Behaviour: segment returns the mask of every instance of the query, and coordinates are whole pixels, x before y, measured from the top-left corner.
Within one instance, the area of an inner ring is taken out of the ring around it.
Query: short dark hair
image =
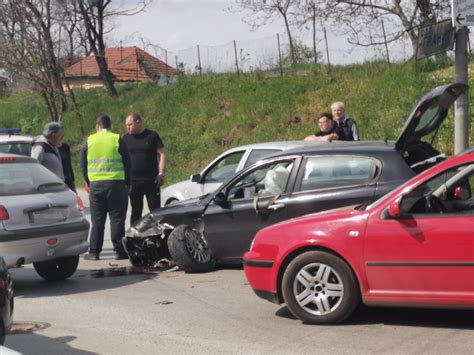
[[[133,121],[138,122],[142,122],[142,118],[140,114],[141,113],[135,112],[134,113],[130,113],[128,116],[128,117],[132,117]]]
[[[333,115],[331,113],[327,112],[324,112],[320,114],[318,118],[319,119],[323,117],[325,117],[329,120],[331,120],[329,121],[333,120]]]
[[[110,129],[112,125],[110,117],[107,115],[99,115],[96,120],[96,124],[100,126],[101,128],[106,129]]]

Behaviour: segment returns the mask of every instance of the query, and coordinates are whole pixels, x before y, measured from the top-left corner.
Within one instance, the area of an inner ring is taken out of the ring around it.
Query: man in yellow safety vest
[[[126,215],[128,204],[128,189],[130,178],[130,159],[127,146],[119,135],[111,132],[111,118],[106,115],[101,115],[96,120],[96,133],[89,136],[81,151],[81,169],[84,180],[90,187],[89,198],[92,226],[90,234],[90,242],[89,253],[84,256],[85,260],[98,260],[103,247],[105,223],[108,213],[110,218],[111,238],[117,259],[127,259],[126,255],[121,244],[121,240],[124,236]]]

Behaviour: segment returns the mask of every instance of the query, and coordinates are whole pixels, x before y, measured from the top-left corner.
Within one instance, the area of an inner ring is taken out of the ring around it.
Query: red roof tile
[[[105,53],[109,69],[117,81],[138,81],[151,80],[157,78],[162,74],[170,77],[176,75],[176,70],[162,61],[137,47],[129,47],[125,48],[106,48]],[[65,69],[65,73],[66,77],[99,77],[99,69],[94,56],[90,56],[84,58],[73,65]]]

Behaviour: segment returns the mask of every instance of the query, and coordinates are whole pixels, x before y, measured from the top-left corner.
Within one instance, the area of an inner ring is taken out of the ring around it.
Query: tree
[[[242,10],[250,11],[250,15],[248,18],[244,18],[244,21],[250,24],[254,27],[260,27],[271,21],[277,16],[281,16],[284,22],[289,42],[290,55],[292,64],[296,64],[296,60],[292,35],[290,27],[291,23],[290,19],[293,15],[291,10],[299,4],[300,0],[235,0],[238,7]]]
[[[297,21],[299,26],[306,26],[310,24],[312,32],[313,50],[313,57],[315,65],[318,58],[316,32],[316,22],[322,22],[328,12],[328,2],[324,0],[301,0],[298,5],[297,10],[298,14],[297,15],[298,20]]]
[[[52,120],[57,120],[67,108],[67,100],[62,86],[61,69],[56,54],[55,49],[57,42],[57,27],[55,8],[50,0],[6,0],[0,2],[0,59],[4,64],[9,72],[32,83],[33,87],[41,94],[46,104]]]
[[[107,19],[116,16],[127,16],[134,15],[144,10],[151,0],[142,0],[137,2],[137,7],[125,9],[117,8],[111,8],[111,0],[76,0],[78,5],[79,12],[84,25],[85,32],[89,47],[94,55],[98,65],[101,79],[109,95],[113,96],[117,96],[118,94],[115,88],[112,75],[108,68],[105,52],[106,45],[104,36],[111,30],[107,26]]]
[[[449,18],[450,14],[450,0],[332,0],[335,9],[328,15],[338,24],[344,27],[343,32],[348,35],[348,42],[361,46],[370,46],[383,44],[397,41],[408,35],[414,54],[416,53],[418,33],[420,27],[433,24],[441,20]],[[391,29],[385,40],[381,30],[381,20]]]

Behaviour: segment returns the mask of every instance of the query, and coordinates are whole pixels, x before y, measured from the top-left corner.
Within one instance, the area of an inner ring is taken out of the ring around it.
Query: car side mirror
[[[225,195],[223,191],[219,192],[214,196],[214,200],[217,205],[222,205],[227,202],[226,196]]]
[[[388,208],[388,214],[391,218],[396,219],[400,217],[400,202],[401,201],[397,200],[391,203]]]
[[[192,174],[190,178],[192,182],[200,183],[201,181],[201,175],[199,174],[194,174],[193,176]]]

